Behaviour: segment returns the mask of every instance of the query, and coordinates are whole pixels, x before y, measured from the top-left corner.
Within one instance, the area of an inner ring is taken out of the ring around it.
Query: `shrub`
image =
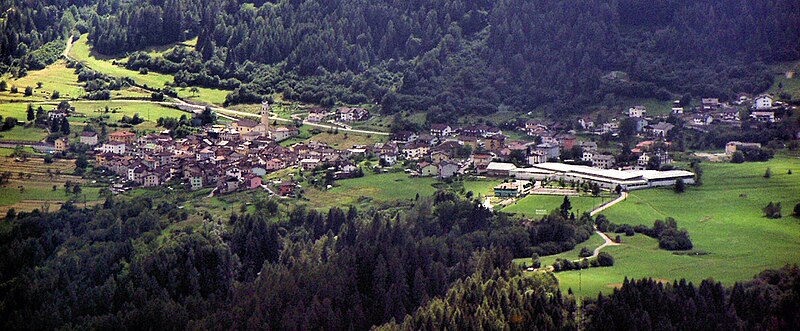
[[[776,204],[771,201],[770,201],[768,205],[762,209],[766,217],[769,218],[773,219],[777,219],[782,217],[781,211],[782,207],[780,201]]]
[[[800,203],[799,203],[797,204],[796,204],[793,211],[795,216],[796,216],[800,217]]]
[[[605,252],[600,252],[597,258],[597,263],[598,261],[599,266],[613,266],[614,264],[614,259],[609,253]]]
[[[24,92],[24,96],[32,96],[33,92],[33,88],[29,86],[25,88]]]
[[[579,255],[579,257],[583,258],[591,256],[594,253],[586,247],[583,247],[580,252]]]
[[[677,193],[684,193],[686,189],[686,185],[682,178],[678,178],[675,183],[674,190]]]
[[[693,245],[689,237],[688,232],[684,229],[668,228],[663,231],[659,237],[659,247],[663,249],[670,250],[688,250],[693,248]]]

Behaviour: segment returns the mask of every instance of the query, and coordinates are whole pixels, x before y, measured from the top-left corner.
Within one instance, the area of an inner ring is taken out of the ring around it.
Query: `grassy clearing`
[[[768,89],[767,93],[779,94],[783,92],[790,94],[793,99],[800,99],[800,62],[790,62],[774,66],[773,68],[776,72],[772,86]],[[791,78],[787,78],[785,74],[788,71],[794,71],[795,75]]]
[[[628,113],[627,112],[628,108],[637,105],[641,105],[646,107],[648,116],[663,115],[667,115],[671,113],[672,101],[668,100],[660,100],[652,98],[627,98],[624,103],[628,106],[624,107],[624,112]]]
[[[74,73],[74,69],[66,67],[66,61],[62,60],[61,59],[41,70],[29,71],[27,76],[17,79],[9,79],[8,76],[2,78],[6,80],[9,87],[14,86],[18,87],[20,93],[11,95],[10,91],[0,92],[0,96],[6,97],[10,99],[15,99],[35,101],[51,99],[51,95],[54,90],[60,92],[60,99],[73,99],[81,97],[85,92],[78,81],[78,76]],[[25,97],[22,93],[27,86],[34,88],[32,97]],[[38,81],[43,84],[41,88],[37,88]]]
[[[515,203],[501,210],[502,212],[518,214],[528,217],[537,217],[536,210],[545,210],[548,212],[559,207],[563,202],[564,197],[557,195],[530,195],[521,199]],[[575,197],[570,197],[573,212],[578,216],[584,212],[588,212],[599,206],[604,202],[607,202],[613,199],[613,197],[606,197],[579,196]]]
[[[117,58],[105,57],[93,52],[88,44],[88,34],[84,34],[74,43],[69,55],[78,61],[86,63],[92,69],[117,77],[130,77],[140,85],[145,85],[151,88],[161,88],[174,82],[174,76],[152,72],[145,75],[139,74],[138,71],[129,70],[121,66],[115,65],[116,62],[124,61],[124,58]],[[176,89],[180,98],[219,105],[223,103],[229,91],[217,89],[198,87],[199,91],[196,95],[190,92],[190,88],[180,88]]]
[[[415,198],[417,194],[421,196],[431,196],[437,189],[432,185],[439,182],[432,178],[412,178],[404,173],[391,173],[389,174],[367,174],[363,177],[338,181],[338,186],[327,191],[323,191],[307,188],[304,197],[310,201],[310,205],[316,208],[325,209],[336,206],[340,207],[349,205],[366,204],[371,202],[384,203],[405,200],[409,201]]]
[[[800,201],[800,158],[781,156],[766,163],[725,164],[705,164],[704,186],[689,188],[686,193],[679,195],[668,189],[645,190],[632,192],[629,199],[603,212],[615,223],[652,225],[654,220],[671,216],[678,220],[679,226],[688,230],[697,251],[709,253],[705,255],[676,255],[671,252],[657,249],[657,240],[645,236],[623,237],[623,245],[606,248],[616,259],[615,267],[584,270],[579,280],[579,272],[564,272],[556,274],[564,288],[576,289],[581,281],[584,295],[593,295],[599,291],[608,292],[625,278],[649,277],[670,280],[684,278],[696,282],[710,277],[727,284],[746,279],[765,269],[780,267],[787,263],[796,263],[800,256],[800,219],[790,216],[793,206]],[[770,201],[783,202],[783,219],[771,220],[763,217],[761,209]],[[767,167],[771,168],[773,176],[766,180],[763,175]],[[786,174],[789,169],[793,169],[794,175]]]

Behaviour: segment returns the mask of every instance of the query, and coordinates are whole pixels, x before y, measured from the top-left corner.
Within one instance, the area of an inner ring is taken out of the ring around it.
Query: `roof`
[[[92,137],[97,136],[97,133],[95,132],[85,131],[81,133],[82,138],[83,137]]]
[[[135,133],[128,131],[117,131],[109,134],[109,136],[116,137],[126,137],[135,136]]]
[[[492,162],[490,162],[487,166],[487,170],[509,171],[513,170],[517,168],[514,164],[510,163]]]
[[[243,119],[236,122],[235,122],[237,126],[248,127],[254,127],[258,125],[259,123],[255,121],[248,119]]]

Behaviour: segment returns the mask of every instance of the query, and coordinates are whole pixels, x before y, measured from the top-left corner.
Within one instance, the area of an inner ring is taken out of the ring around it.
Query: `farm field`
[[[309,199],[313,208],[326,209],[336,206],[340,207],[350,205],[359,204],[363,202],[373,202],[384,203],[388,202],[414,199],[418,193],[421,196],[431,196],[436,190],[433,184],[439,183],[436,179],[428,177],[419,177],[413,178],[404,173],[372,174],[365,173],[365,177],[336,181],[340,185],[327,191],[321,191],[313,189],[306,189],[305,198]]]
[[[501,210],[502,212],[518,214],[528,217],[537,217],[536,210],[544,210],[548,213],[554,209],[558,208],[563,202],[565,196],[555,195],[530,195],[519,200],[515,203],[506,207]],[[601,205],[603,201],[607,202],[614,199],[614,197],[573,196],[569,198],[572,206],[572,212],[578,216],[584,212],[588,212]]]
[[[70,103],[75,107],[77,113],[83,114],[89,117],[95,117],[103,115],[108,115],[111,121],[117,121],[126,115],[132,117],[138,113],[140,117],[148,121],[155,122],[161,117],[166,118],[171,117],[178,118],[182,115],[192,116],[191,114],[177,109],[152,103],[129,101],[82,101]],[[108,114],[105,111],[107,106],[109,110]]]
[[[82,203],[100,200],[99,187],[87,187],[81,177],[70,175],[74,169],[74,160],[56,160],[51,164],[45,164],[41,158],[31,158],[24,162],[17,162],[11,157],[0,157],[0,169],[4,172],[10,172],[12,176],[9,182],[0,187],[0,217],[4,217],[9,208],[13,208],[18,211],[29,211],[37,208],[41,209],[49,207],[51,211],[59,209],[60,204],[69,199],[73,199]],[[69,180],[75,183],[84,183],[80,195],[67,194],[64,188],[64,183]],[[57,190],[52,190],[55,184]],[[48,169],[52,175],[48,174]]]
[[[780,267],[788,263],[796,263],[800,258],[800,219],[790,215],[795,204],[800,203],[800,176],[795,169],[800,169],[800,158],[779,156],[769,162],[737,164],[704,164],[704,186],[690,188],[681,196],[668,189],[633,191],[627,200],[607,209],[604,213],[611,221],[620,224],[645,224],[651,226],[656,219],[675,218],[681,228],[687,229],[694,244],[694,250],[702,255],[676,255],[669,251],[659,249],[657,240],[638,234],[632,237],[622,237],[624,244],[603,249],[614,256],[616,262],[613,267],[583,270],[580,274],[576,271],[556,273],[562,287],[576,290],[581,282],[584,295],[594,296],[599,291],[610,292],[615,284],[621,283],[625,277],[632,278],[650,277],[662,280],[685,279],[696,282],[710,277],[729,285],[736,281],[748,279],[764,269]],[[782,203],[784,217],[780,219],[763,218],[762,208],[771,201]],[[767,167],[771,168],[772,178],[763,177]],[[795,174],[787,174],[790,168]]]
[[[145,85],[152,88],[163,88],[165,84],[174,82],[174,76],[152,72],[145,75],[141,74],[137,71],[130,70],[114,64],[113,61],[121,61],[125,58],[112,58],[99,55],[91,51],[91,47],[88,44],[88,34],[84,34],[74,43],[69,55],[76,60],[85,63],[91,68],[115,77],[130,77],[140,85]],[[184,99],[193,100],[199,102],[220,105],[224,102],[226,96],[230,91],[202,87],[198,87],[200,93],[196,94],[191,93],[190,88],[177,88],[178,96]]]
[[[797,72],[800,67],[800,62],[788,62],[786,63],[772,66],[775,74],[773,83],[767,92],[769,93],[778,94],[782,92],[790,94],[794,100],[795,99],[800,98],[800,77]],[[787,78],[785,74],[786,71],[794,71],[795,75],[791,78]]]

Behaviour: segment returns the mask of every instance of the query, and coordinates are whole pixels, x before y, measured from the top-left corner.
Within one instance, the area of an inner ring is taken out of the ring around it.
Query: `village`
[[[601,124],[589,117],[580,117],[573,123],[527,119],[514,129],[530,138],[525,140],[509,139],[499,127],[481,124],[459,126],[443,123],[430,123],[428,131],[398,131],[382,142],[337,149],[324,143],[304,140],[287,146],[279,143],[298,135],[298,126],[278,126],[270,120],[271,109],[267,101],[262,104],[259,120],[239,119],[226,124],[204,125],[201,131],[177,139],[166,131],[141,135],[125,130],[110,132],[105,140],[96,132],[86,131],[79,134],[79,141],[71,141],[64,137],[54,140],[55,152],[69,151],[71,144],[80,143],[91,147],[87,154],[93,156],[95,168],[106,168],[115,175],[111,191],[122,192],[136,187],[181,186],[191,190],[213,188],[212,194],[224,194],[244,190],[266,190],[270,195],[295,196],[301,178],[288,177],[267,181],[265,175],[292,167],[307,173],[324,172],[329,181],[363,176],[362,160],[374,160],[374,167],[400,167],[411,176],[432,177],[445,181],[458,176],[481,176],[512,180],[494,188],[496,197],[518,197],[529,193],[544,194],[567,194],[571,192],[548,190],[543,184],[553,182],[587,183],[605,190],[617,192],[644,188],[675,185],[679,179],[688,185],[694,183],[694,172],[673,168],[671,132],[681,120],[686,128],[703,132],[711,125],[741,126],[743,118],[758,123],[775,123],[785,111],[785,106],[766,94],[752,99],[744,95],[731,105],[714,98],[703,98],[699,106],[689,109],[676,100],[669,115],[649,116],[647,107],[636,105]],[[372,114],[365,108],[342,107],[335,110],[315,108],[309,110],[304,121],[308,123],[332,123],[349,130],[351,124],[369,119]],[[598,141],[613,139],[622,134],[633,135],[636,146],[618,148],[613,144],[598,148]],[[737,150],[760,149],[759,143],[732,141],[726,145],[725,157],[732,157]],[[56,110],[47,113],[49,120],[69,116],[68,111]]]

